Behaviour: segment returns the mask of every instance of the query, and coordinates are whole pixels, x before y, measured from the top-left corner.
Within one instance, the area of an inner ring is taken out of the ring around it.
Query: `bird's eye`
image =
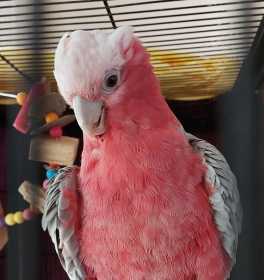
[[[107,72],[104,78],[103,87],[104,91],[108,92],[106,93],[111,93],[112,90],[116,88],[119,84],[120,78],[120,74],[119,70],[115,69],[110,70],[112,71]]]
[[[115,74],[112,75],[108,77],[107,77],[106,81],[106,85],[108,88],[112,88],[112,87],[116,86],[118,80],[118,76]]]

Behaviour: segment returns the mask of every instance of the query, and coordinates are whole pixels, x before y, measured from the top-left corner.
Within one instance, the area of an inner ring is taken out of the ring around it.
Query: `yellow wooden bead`
[[[19,92],[16,96],[17,103],[21,106],[23,105],[27,96],[27,93],[23,92]]]
[[[7,225],[12,226],[15,224],[14,215],[15,214],[10,213],[6,215],[5,218],[5,222]]]
[[[56,113],[52,112],[51,112],[47,114],[46,113],[45,119],[46,123],[50,123],[57,120],[59,117]]]
[[[15,213],[14,216],[14,221],[18,224],[22,224],[24,222],[23,213],[20,211],[19,211]]]

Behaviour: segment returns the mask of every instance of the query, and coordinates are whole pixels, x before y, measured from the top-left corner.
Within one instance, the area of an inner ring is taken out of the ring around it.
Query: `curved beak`
[[[91,136],[98,136],[104,134],[105,130],[105,112],[104,103],[101,101],[89,101],[83,97],[77,96],[73,98],[73,108],[77,121],[83,132],[88,134]]]

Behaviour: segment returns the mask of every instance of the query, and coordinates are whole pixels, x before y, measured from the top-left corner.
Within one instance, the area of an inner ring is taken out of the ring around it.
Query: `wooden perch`
[[[18,190],[21,195],[22,195],[23,199],[29,203],[32,209],[36,209],[43,213],[46,195],[45,191],[40,187],[42,186],[34,185],[28,181],[24,181],[20,186]]]
[[[74,138],[65,136],[58,138],[54,138],[47,136],[43,135],[32,138],[30,145],[29,158],[31,160],[49,163],[55,163],[60,165],[69,166],[74,164],[75,159],[77,155],[79,140],[78,138]]]

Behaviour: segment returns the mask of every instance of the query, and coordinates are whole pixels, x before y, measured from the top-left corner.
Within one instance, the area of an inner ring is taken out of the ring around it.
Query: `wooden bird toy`
[[[44,78],[41,81],[33,85],[29,93],[22,91],[15,95],[7,93],[6,97],[16,99],[17,104],[21,107],[13,125],[18,131],[24,134],[29,133],[32,137],[29,152],[29,160],[32,160],[44,163],[44,167],[46,171],[46,179],[40,185],[36,185],[26,180],[19,186],[18,191],[22,197],[30,206],[23,210],[18,210],[5,214],[0,201],[0,250],[3,249],[8,240],[8,232],[7,227],[17,225],[31,220],[37,215],[43,212],[44,203],[46,195],[46,188],[48,180],[57,174],[57,170],[63,166],[70,166],[74,164],[77,154],[79,142],[78,138],[69,137],[63,135],[63,127],[75,121],[75,116],[72,114],[68,115],[64,115],[66,108],[66,104],[61,95],[55,92],[51,92],[48,81]]]

